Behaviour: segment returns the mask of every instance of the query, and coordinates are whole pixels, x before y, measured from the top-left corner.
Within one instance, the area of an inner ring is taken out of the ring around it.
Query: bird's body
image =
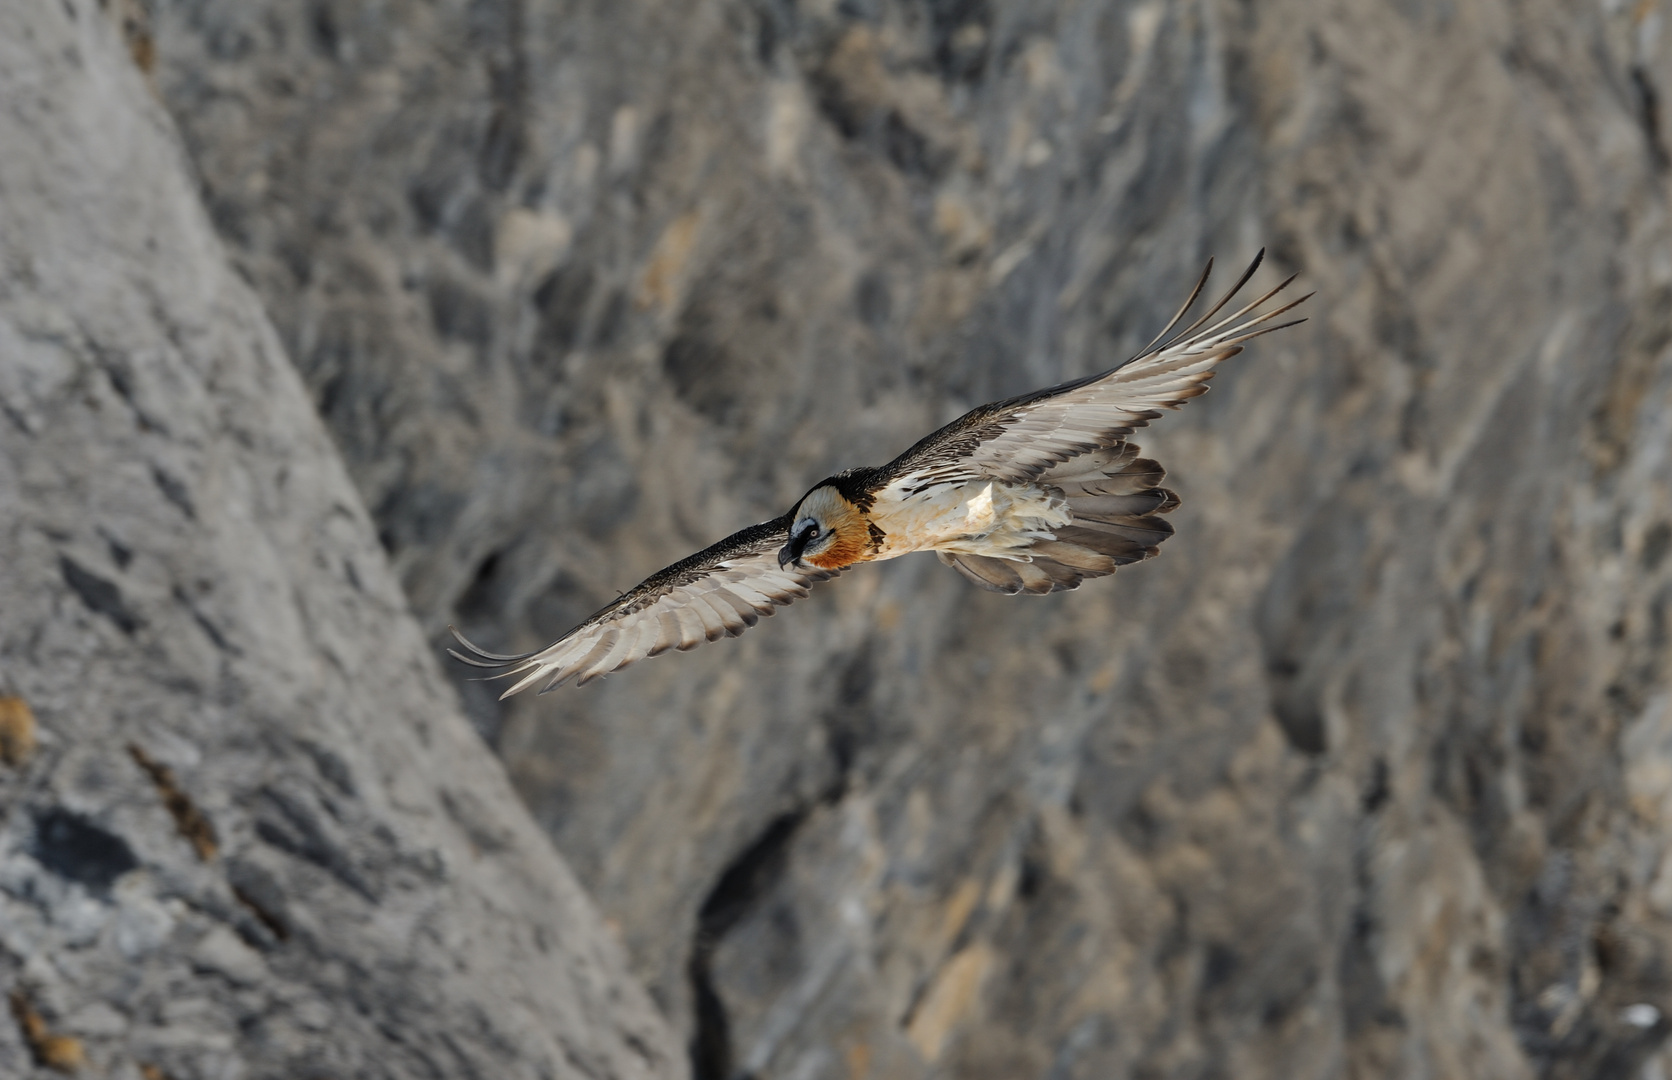
[[[1208,274],[1155,343],[1128,362],[1097,375],[976,409],[924,439],[887,465],[841,472],[816,485],[783,517],[750,527],[654,575],[546,648],[514,657],[485,653],[454,632],[468,653],[449,650],[460,661],[519,677],[505,697],[543,680],[547,691],[573,678],[582,684],[642,658],[740,633],[777,607],[807,594],[808,587],[857,564],[930,550],[973,582],[991,591],[1043,593],[1076,588],[1084,580],[1151,556],[1174,529],[1162,516],[1179,504],[1175,494],[1159,486],[1165,471],[1126,440],[1133,430],[1204,391],[1215,366],[1256,336],[1282,327],[1267,324],[1306,298],[1262,314],[1252,314],[1290,281],[1210,327],[1206,323],[1242,288],[1261,261],[1258,257],[1234,288],[1205,315],[1166,343],[1160,343],[1196,301]]]
[[[1034,542],[1052,538],[1052,529],[1068,525],[1073,520],[1059,491],[1033,483],[1015,484],[989,480],[940,485],[907,495],[897,483],[882,491],[871,516],[885,536],[875,558],[886,559],[920,551],[1021,558]]]
[[[830,485],[815,489],[801,509],[839,523],[838,533],[853,538],[805,560],[821,569],[842,569],[855,563],[885,560],[920,551],[936,551],[957,554],[1021,557],[1036,540],[1050,538],[1052,528],[1068,525],[1072,519],[1059,492],[1035,483],[1008,483],[986,479],[943,483],[918,490],[899,480],[878,489],[867,511],[861,511]]]

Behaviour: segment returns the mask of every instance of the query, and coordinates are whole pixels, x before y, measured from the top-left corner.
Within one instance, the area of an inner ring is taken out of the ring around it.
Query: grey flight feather
[[[1055,465],[1088,452],[1112,446],[1167,410],[1203,393],[1217,363],[1237,354],[1250,339],[1306,320],[1270,324],[1309,297],[1311,293],[1266,313],[1253,314],[1296,279],[1292,276],[1240,310],[1210,326],[1208,322],[1232,300],[1263,261],[1263,248],[1235,285],[1201,317],[1170,340],[1162,342],[1196,302],[1212,270],[1211,260],[1188,300],[1153,343],[1138,355],[1106,371],[1014,398],[978,407],[928,436],[869,478],[875,486],[898,480],[914,487],[984,478],[1008,481],[1034,481]]]
[[[575,678],[579,685],[670,649],[685,650],[725,636],[736,636],[776,609],[806,595],[810,586],[837,575],[840,571],[778,565],[777,554],[788,538],[789,521],[782,518],[749,527],[659,572],[597,612],[547,648],[520,655],[491,654],[471,643],[455,628],[449,628],[466,652],[448,649],[454,658],[480,668],[501,669],[493,678],[522,676],[500,696],[506,697],[549,677],[544,693]]]

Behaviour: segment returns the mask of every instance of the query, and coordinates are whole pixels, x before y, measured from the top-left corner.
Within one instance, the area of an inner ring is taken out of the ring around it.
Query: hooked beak
[[[778,562],[781,570],[793,565],[801,569],[801,557],[812,538],[812,533],[804,532],[798,535],[793,533],[778,554]]]

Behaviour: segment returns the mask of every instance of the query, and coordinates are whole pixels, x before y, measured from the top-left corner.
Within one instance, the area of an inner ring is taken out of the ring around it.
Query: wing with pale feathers
[[[583,622],[552,645],[534,652],[512,656],[488,653],[469,642],[455,628],[450,628],[465,651],[448,650],[454,658],[480,668],[503,669],[492,678],[519,677],[500,697],[505,698],[545,679],[542,694],[573,680],[579,685],[670,649],[686,650],[723,637],[736,636],[779,607],[807,595],[809,587],[840,572],[810,567],[779,567],[776,554],[788,538],[789,521],[780,519],[750,527],[657,573]]]
[[[1229,316],[1213,321],[1254,274],[1264,257],[1263,248],[1242,276],[1217,304],[1183,330],[1172,333],[1201,295],[1212,269],[1211,259],[1187,302],[1157,338],[1139,355],[1108,371],[1008,400],[981,406],[924,439],[879,471],[882,483],[901,483],[909,493],[937,484],[983,478],[1022,482],[1036,480],[1059,463],[1088,452],[1118,446],[1133,430],[1206,390],[1217,363],[1237,354],[1250,339],[1305,320],[1272,323],[1312,294],[1262,313],[1258,311],[1293,281],[1293,276]]]

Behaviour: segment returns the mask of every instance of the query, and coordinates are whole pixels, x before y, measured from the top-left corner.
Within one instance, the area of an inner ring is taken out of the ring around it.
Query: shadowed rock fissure
[[[1648,72],[1640,65],[1634,65],[1630,71],[1631,82],[1637,98],[1638,116],[1651,157],[1657,168],[1665,170],[1671,160],[1661,130],[1661,108],[1659,94]]]
[[[689,962],[689,975],[693,1000],[693,1031],[690,1048],[693,1080],[733,1080],[733,1051],[725,1006],[715,986],[711,969],[714,950],[725,936],[784,873],[787,863],[790,843],[811,810],[803,808],[779,816],[726,868],[700,907]]]
[[[693,1013],[690,1047],[693,1080],[740,1080],[735,1068],[731,1026],[713,972],[714,953],[726,937],[785,878],[795,837],[817,809],[838,805],[848,790],[854,747],[833,742],[830,747],[835,773],[828,787],[807,802],[772,819],[765,829],[726,866],[700,906],[688,964]]]

